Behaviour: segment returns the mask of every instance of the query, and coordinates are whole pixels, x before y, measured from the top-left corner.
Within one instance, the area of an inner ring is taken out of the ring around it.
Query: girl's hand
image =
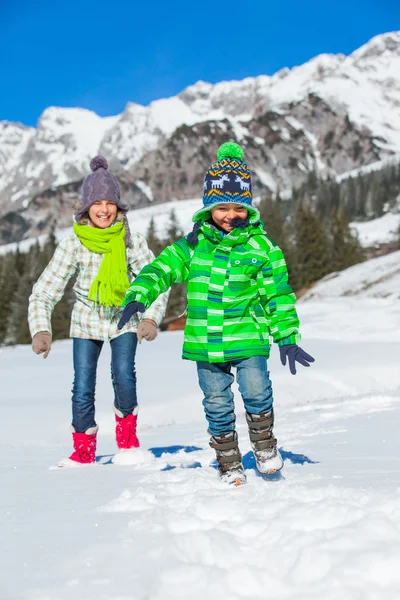
[[[38,355],[44,353],[43,359],[46,359],[51,349],[52,337],[49,332],[44,331],[38,333],[33,337],[32,344],[32,348],[34,352]]]
[[[121,330],[131,318],[135,314],[139,312],[144,314],[145,310],[145,307],[143,303],[134,301],[127,304],[123,310],[123,312],[117,326],[118,330]]]
[[[156,338],[157,334],[157,325],[153,320],[149,319],[143,319],[138,327],[137,334],[139,345],[144,337],[148,341],[152,341]]]

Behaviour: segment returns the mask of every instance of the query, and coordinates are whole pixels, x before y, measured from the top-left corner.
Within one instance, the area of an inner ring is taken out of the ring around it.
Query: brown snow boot
[[[232,431],[223,434],[212,436],[209,443],[212,448],[216,450],[216,457],[218,464],[218,472],[221,480],[231,485],[239,486],[246,483],[246,477],[242,463],[242,457],[238,445],[238,437],[236,431]]]
[[[258,414],[251,414],[246,411],[246,419],[248,424],[250,441],[254,454],[257,468],[259,472],[271,474],[280,470],[283,466],[283,461],[281,456],[277,447],[277,441],[273,434],[274,416],[273,408],[269,411]]]

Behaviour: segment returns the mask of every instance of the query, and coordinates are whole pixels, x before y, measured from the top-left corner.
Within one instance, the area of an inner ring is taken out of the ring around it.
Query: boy
[[[243,151],[237,143],[226,143],[219,148],[216,161],[207,171],[204,183],[203,208],[192,217],[195,224],[191,233],[165,249],[154,262],[143,269],[127,290],[125,308],[118,327],[122,327],[133,314],[146,311],[154,301],[174,283],[188,282],[187,291],[188,305],[182,358],[196,361],[199,383],[204,395],[203,404],[211,436],[210,445],[216,452],[219,474],[224,481],[238,486],[246,481],[235,426],[234,402],[231,387],[233,380],[232,367],[236,367],[239,388],[245,407],[250,439],[258,470],[262,473],[272,473],[282,468],[283,463],[273,432],[274,421],[272,387],[266,360],[270,352],[270,335],[279,346],[282,363],[288,358],[291,372],[295,374],[295,360],[307,367],[314,359],[297,346],[299,321],[294,307],[295,296],[288,282],[287,268],[282,252],[266,235],[258,210],[252,206],[252,194],[250,172],[243,160]]]

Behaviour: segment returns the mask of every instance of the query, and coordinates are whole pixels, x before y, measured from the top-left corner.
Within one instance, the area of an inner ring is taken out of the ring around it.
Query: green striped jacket
[[[299,322],[294,305],[296,298],[288,282],[287,268],[282,251],[268,238],[261,224],[251,225],[242,230],[235,229],[225,236],[212,224],[204,221],[197,233],[199,241],[195,247],[191,246],[185,237],[168,247],[149,265],[144,267],[128,289],[124,304],[134,301],[142,302],[147,308],[174,283],[187,282],[187,319],[184,335],[183,358],[196,361],[225,362],[244,359],[256,355],[269,356],[271,338],[280,345],[295,343],[300,339],[298,330]]]

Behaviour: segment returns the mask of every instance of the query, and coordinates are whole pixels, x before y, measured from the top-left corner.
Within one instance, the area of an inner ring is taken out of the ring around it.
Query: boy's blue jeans
[[[265,356],[255,356],[247,359],[229,362],[219,363],[197,362],[199,384],[204,394],[203,404],[209,427],[208,432],[212,435],[219,435],[235,429],[234,397],[231,388],[235,376],[231,373],[232,367],[237,367],[237,379],[239,390],[242,396],[246,411],[252,414],[258,414],[271,410],[273,403],[272,385],[267,368],[267,362]]]
[[[74,379],[72,393],[72,425],[76,432],[82,433],[96,425],[95,418],[95,392],[97,365],[104,341],[77,338],[73,338],[73,353]],[[135,358],[137,343],[137,337],[135,333],[127,332],[110,341],[111,351],[111,374],[114,391],[114,405],[122,413],[124,417],[132,413],[137,404],[136,383]]]

